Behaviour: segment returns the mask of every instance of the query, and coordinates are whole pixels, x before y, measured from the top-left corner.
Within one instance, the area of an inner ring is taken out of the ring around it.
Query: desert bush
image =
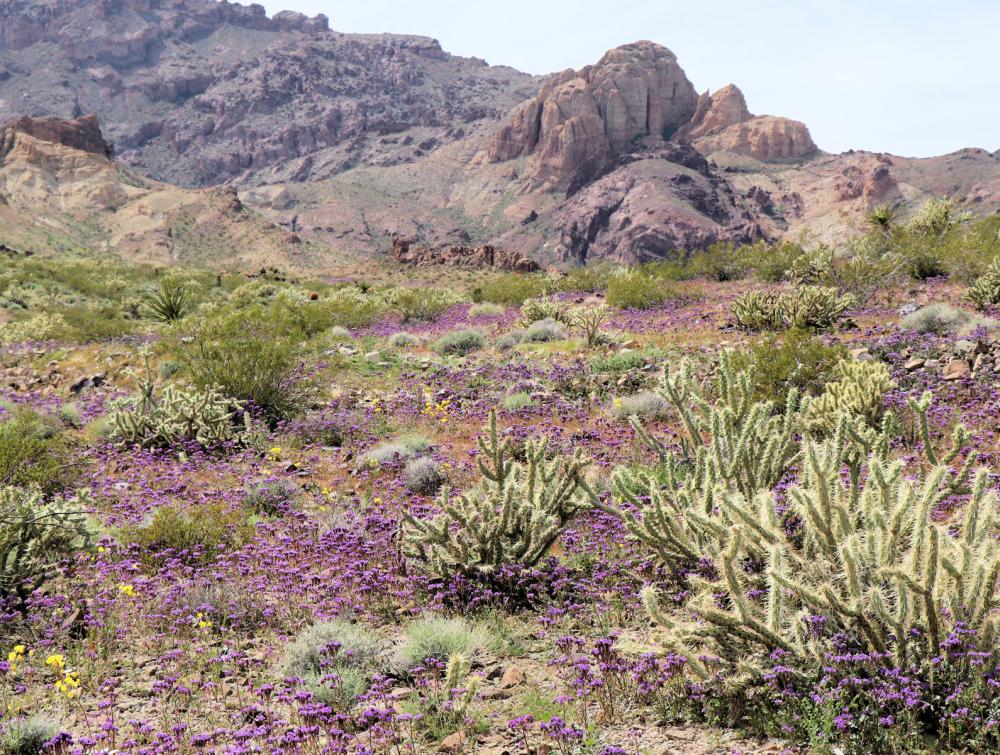
[[[430,440],[421,435],[411,434],[396,440],[381,444],[371,449],[359,458],[359,468],[375,468],[396,462],[409,460],[426,451],[430,448]]]
[[[77,429],[83,427],[83,419],[79,408],[76,404],[68,403],[60,406],[58,413],[59,420],[67,427]]]
[[[874,428],[882,416],[884,396],[894,385],[886,365],[877,361],[863,361],[846,359],[839,362],[835,370],[837,379],[828,383],[818,397],[810,399],[804,409],[802,419],[804,426],[812,432],[830,434],[835,429],[842,414],[846,414]]]
[[[40,715],[34,715],[26,717],[17,717],[8,719],[0,730],[0,755],[40,755],[45,752],[45,745],[59,733],[59,728],[52,720]]]
[[[1000,257],[997,257],[987,269],[973,284],[970,288],[968,295],[969,300],[974,304],[977,309],[983,310],[1000,305]]]
[[[658,392],[646,391],[641,393],[620,397],[613,399],[611,407],[611,414],[618,419],[627,419],[633,416],[648,420],[661,418],[667,413],[668,403]]]
[[[92,503],[86,491],[69,498],[56,498],[46,502],[38,489],[2,485],[0,489],[0,596],[5,604],[12,604],[16,608],[23,607],[25,599],[49,577],[53,568],[59,561],[91,546],[96,534],[86,515]]]
[[[677,298],[679,294],[672,282],[641,268],[623,271],[611,277],[605,296],[607,305],[621,309],[648,309],[658,306],[668,300]]]
[[[792,242],[784,241],[774,245],[759,242],[748,249],[746,253],[750,264],[754,269],[756,277],[764,282],[775,283],[791,280],[790,273],[793,267],[807,253],[801,246]]]
[[[525,341],[533,343],[542,343],[560,340],[565,337],[565,331],[561,324],[553,319],[548,318],[530,323],[525,332]]]
[[[486,340],[482,333],[477,330],[465,329],[449,333],[435,341],[433,348],[441,354],[463,356],[486,347]]]
[[[504,314],[505,308],[501,305],[490,302],[482,302],[471,306],[468,311],[468,316],[472,318],[485,317],[498,317]]]
[[[286,513],[298,498],[300,493],[299,487],[293,483],[285,480],[269,480],[254,486],[246,491],[244,498],[244,504],[251,510],[259,514],[267,516],[281,516]]]
[[[402,348],[414,345],[420,341],[416,336],[406,332],[398,332],[389,337],[389,345],[395,348]]]
[[[146,295],[144,302],[146,308],[152,319],[162,322],[171,322],[182,319],[191,310],[188,293],[180,282],[169,280],[161,280],[158,286]]]
[[[556,282],[556,288],[561,291],[568,292],[579,292],[592,293],[606,289],[612,274],[612,268],[606,264],[591,264],[574,266],[566,270]]]
[[[528,441],[525,445],[524,464],[513,461],[513,442],[509,437],[499,440],[495,410],[490,416],[486,433],[477,437],[481,455],[477,460],[482,482],[456,499],[444,490],[438,503],[441,513],[432,519],[421,519],[404,510],[404,550],[425,572],[445,579],[456,573],[483,573],[511,563],[532,567],[545,556],[566,527],[596,497],[583,478],[587,464],[578,448],[571,458],[547,461],[548,441]]]
[[[405,672],[431,658],[446,664],[456,653],[466,656],[478,649],[482,649],[487,645],[488,639],[484,631],[461,618],[449,618],[433,616],[415,620],[406,626],[404,637],[395,655],[394,666],[399,672]]]
[[[336,325],[329,328],[326,332],[327,337],[333,340],[339,341],[346,340],[351,340],[353,337],[349,329],[340,325]]]
[[[247,589],[245,585],[235,580],[227,574],[210,577],[211,581],[198,580],[186,586],[177,603],[177,609],[184,611],[190,616],[195,617],[200,614],[215,627],[244,632],[251,635],[259,633],[273,616],[269,616],[268,606],[261,592]]]
[[[517,412],[532,405],[533,402],[529,394],[525,392],[517,392],[504,397],[502,401],[502,405],[505,410],[509,412]]]
[[[821,330],[831,328],[855,302],[852,296],[839,294],[836,289],[814,286],[798,286],[793,289],[776,293],[770,292],[746,292],[735,299],[732,306],[732,312],[738,327],[753,331],[798,328]]]
[[[424,457],[411,460],[404,469],[404,480],[408,489],[421,495],[432,495],[438,491],[445,481],[445,477],[440,464],[428,457]]]
[[[401,315],[403,323],[418,321],[430,321],[435,319],[453,306],[465,300],[463,296],[450,289],[426,288],[398,288],[393,290],[388,299],[390,308]]]
[[[239,310],[213,313],[197,325],[190,343],[182,348],[181,356],[197,387],[221,391],[225,396],[248,404],[261,411],[271,423],[298,415],[313,402],[317,394],[317,384],[306,376],[304,333],[277,312],[256,305]]]
[[[499,351],[509,351],[519,344],[524,343],[527,337],[527,331],[524,329],[514,329],[499,336],[494,343],[494,347]]]
[[[68,489],[78,477],[78,469],[69,459],[70,444],[56,423],[26,408],[17,408],[9,418],[0,423],[0,484],[6,485],[37,488],[45,496]]]
[[[41,313],[27,319],[7,323],[0,326],[0,343],[11,344],[32,341],[43,341],[57,338],[65,332],[68,326],[62,314],[58,313]]]
[[[477,288],[473,294],[473,300],[478,301],[492,302],[499,304],[520,306],[525,300],[545,296],[553,290],[553,283],[543,274],[526,274],[507,273],[490,279]]]
[[[739,280],[743,279],[749,273],[749,262],[747,250],[743,247],[739,247],[729,242],[717,242],[688,258],[687,264],[692,273],[704,276],[720,282]]]
[[[900,323],[903,328],[922,333],[927,333],[939,335],[965,333],[981,327],[994,330],[1000,323],[995,319],[981,316],[971,312],[942,303],[933,303],[925,306],[905,316]]]
[[[357,697],[367,691],[373,675],[386,669],[387,664],[383,644],[370,627],[343,620],[333,620],[310,626],[300,632],[286,648],[280,671],[286,677],[302,678],[311,692],[322,702],[343,712],[352,708]]]
[[[781,336],[769,335],[749,345],[745,351],[735,353],[732,358],[733,367],[738,370],[753,364],[754,368],[754,397],[758,400],[772,400],[778,408],[785,405],[789,391],[794,389],[803,396],[819,394],[826,383],[834,379],[834,374],[837,364],[849,355],[845,346],[838,344],[828,345],[807,331],[795,329],[786,332]]]
[[[236,549],[252,537],[255,528],[244,513],[220,503],[208,503],[194,506],[183,511],[169,506],[160,506],[145,523],[124,527],[119,534],[120,541],[134,546],[144,563],[155,564],[163,560],[177,559],[190,565],[205,565],[213,562],[221,553]]]
[[[192,443],[208,449],[239,441],[243,433],[249,430],[249,416],[244,414],[241,422],[236,421],[242,405],[213,389],[201,391],[169,385],[157,392],[147,363],[147,374],[138,396],[118,401],[112,405],[110,415],[111,441],[124,445],[136,445],[146,448],[179,448]]]
[[[646,355],[638,351],[612,353],[605,356],[596,356],[590,360],[589,365],[591,372],[599,374],[604,373],[618,374],[640,369],[646,365]]]

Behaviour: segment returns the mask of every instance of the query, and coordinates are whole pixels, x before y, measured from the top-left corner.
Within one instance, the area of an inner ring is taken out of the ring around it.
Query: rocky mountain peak
[[[743,93],[735,84],[729,84],[713,93],[705,92],[699,97],[695,112],[691,119],[676,135],[677,141],[691,141],[702,137],[716,134],[729,127],[749,120],[754,117],[749,110]]]
[[[552,188],[569,192],[597,176],[611,164],[616,157],[630,150],[638,139],[649,136],[663,139],[691,118],[697,102],[697,94],[677,62],[676,56],[663,46],[643,41],[616,48],[605,54],[597,64],[576,71],[568,70],[549,79],[535,98],[525,103],[497,133],[487,150],[491,162],[501,162],[525,155],[534,155],[528,176],[531,186]]]
[[[10,121],[0,131],[0,141],[7,143],[18,133],[23,133],[38,139],[96,155],[112,158],[114,154],[113,146],[106,142],[102,134],[97,117],[92,114],[71,120],[63,120],[52,118],[35,118],[26,116]]]

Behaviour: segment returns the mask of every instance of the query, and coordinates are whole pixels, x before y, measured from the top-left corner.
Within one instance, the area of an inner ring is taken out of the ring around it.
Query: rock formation
[[[538,263],[526,256],[487,244],[475,247],[459,246],[434,247],[415,243],[410,240],[395,238],[392,242],[390,256],[400,264],[423,267],[441,265],[460,268],[489,269],[523,273],[534,272],[540,269]]]
[[[14,120],[4,126],[0,134],[0,141],[10,143],[16,133],[24,133],[40,140],[59,144],[77,150],[110,158],[114,157],[114,147],[105,141],[96,116],[92,114],[71,120],[63,120],[52,118],[34,118],[25,116]]]
[[[599,175],[619,155],[631,149],[638,138],[652,135],[660,138],[667,136],[687,121],[694,112],[697,96],[672,52],[651,42],[638,42],[609,51],[597,64],[578,71],[566,71],[549,79],[536,98],[524,104],[496,135],[488,148],[489,159],[496,163],[527,155],[534,157],[527,177],[533,187],[572,192]]]

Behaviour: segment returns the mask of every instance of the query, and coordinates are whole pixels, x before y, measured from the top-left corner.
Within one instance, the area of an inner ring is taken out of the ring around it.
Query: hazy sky
[[[743,89],[752,112],[787,116],[805,121],[820,147],[830,152],[856,148],[918,156],[940,154],[968,146],[1000,150],[1000,0],[595,0],[263,0],[270,14],[285,9],[329,15],[331,28],[347,32],[387,32],[420,34],[438,38],[445,50],[534,73],[546,73],[595,62],[606,49],[638,39],[650,39],[671,48],[697,90],[716,89],[732,81]]]

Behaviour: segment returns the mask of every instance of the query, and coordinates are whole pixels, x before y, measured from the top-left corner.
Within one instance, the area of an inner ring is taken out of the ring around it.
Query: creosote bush
[[[486,317],[498,317],[504,314],[505,308],[499,304],[488,302],[482,302],[473,305],[469,308],[468,313],[469,317],[473,318]]]
[[[59,733],[59,728],[53,721],[41,715],[35,715],[26,717],[11,718],[4,723],[0,729],[0,755],[40,755],[46,751],[44,746]]]
[[[610,278],[606,293],[606,301],[608,305],[620,309],[650,309],[680,296],[672,281],[664,278],[647,269],[636,268],[622,271]]]
[[[513,461],[513,441],[508,437],[500,439],[495,411],[492,411],[486,433],[477,438],[481,454],[477,461],[482,480],[480,484],[457,497],[444,490],[438,503],[441,513],[430,519],[420,519],[407,510],[403,510],[405,551],[426,573],[445,579],[456,573],[471,574],[491,572],[505,565],[535,566],[547,553],[571,520],[597,498],[582,476],[588,464],[578,449],[569,459],[547,460],[548,447],[546,439],[525,443],[524,463]]]
[[[27,408],[16,408],[12,415],[0,423],[0,484],[38,488],[45,496],[68,489],[79,475],[78,467],[68,459],[71,445],[55,422]]]
[[[249,489],[244,498],[244,504],[253,511],[264,516],[281,516],[287,512],[299,496],[300,488],[288,480],[270,480],[259,484]]]
[[[819,338],[804,330],[794,329],[779,335],[772,334],[764,336],[750,344],[746,349],[732,355],[733,368],[742,369],[752,364],[754,368],[754,397],[758,400],[771,400],[779,407],[784,406],[790,390],[794,388],[803,396],[817,395],[834,376],[837,365],[848,356],[848,350],[841,344],[826,344]]]
[[[146,522],[122,528],[120,541],[132,543],[137,547],[139,556],[145,563],[154,564],[175,558],[187,564],[204,565],[213,562],[220,554],[237,548],[253,536],[254,526],[244,513],[220,503],[205,503],[182,510],[169,506],[159,506]]]

